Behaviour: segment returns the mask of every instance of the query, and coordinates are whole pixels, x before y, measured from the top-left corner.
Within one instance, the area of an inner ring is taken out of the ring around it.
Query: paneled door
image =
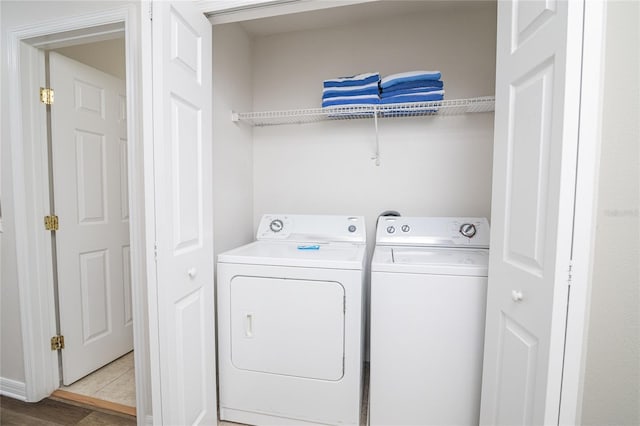
[[[558,424],[567,308],[570,284],[570,264],[577,150],[583,3],[551,0],[539,1],[498,1],[497,68],[491,242],[481,409],[481,425],[525,425]]]
[[[51,108],[53,184],[55,211],[59,219],[59,228],[55,236],[56,245],[60,328],[65,340],[65,348],[61,351],[63,384],[68,385],[133,349],[130,265],[129,224],[125,85],[124,81],[51,51],[49,58],[50,81],[55,93],[55,101]]]
[[[216,424],[216,380],[213,230],[212,131],[212,25],[192,2],[153,1],[152,39],[153,85],[153,158],[155,197],[155,263],[157,280],[151,289],[156,292],[157,313],[151,315],[150,322],[157,325],[157,340],[160,350],[157,358],[152,357],[152,368],[159,372],[159,381],[152,383],[155,391],[160,390],[162,420],[156,418],[156,396],[154,400],[154,422],[171,425]]]

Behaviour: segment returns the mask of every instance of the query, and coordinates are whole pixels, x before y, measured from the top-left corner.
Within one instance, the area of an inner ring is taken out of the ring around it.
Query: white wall
[[[65,56],[92,67],[114,76],[125,81],[126,76],[125,51],[125,42],[124,38],[118,38],[116,39],[103,41],[55,49],[55,51]]]
[[[582,425],[640,425],[640,165],[640,3],[628,1],[610,1],[607,6],[605,57],[605,75],[599,193],[590,315],[582,414]]]
[[[367,222],[369,243],[373,244],[375,220],[380,212],[393,208],[408,216],[465,215],[490,217],[493,122],[493,113],[458,116],[459,117],[386,119],[380,120],[380,142],[381,164],[378,168],[370,158],[375,150],[374,121],[362,120],[254,128],[254,227],[263,213],[340,214],[365,215]],[[347,26],[279,34],[256,38],[253,51],[254,111],[320,107],[323,79],[376,70],[383,75],[404,71],[437,69],[442,72],[447,100],[494,94],[496,19],[495,3],[484,3],[469,7],[436,9],[433,13],[381,19]]]
[[[17,271],[13,208],[13,201],[11,155],[9,147],[8,110],[9,105],[6,94],[8,87],[6,57],[6,38],[4,31],[10,23],[11,13],[8,9],[12,6],[9,2],[0,2],[0,17],[2,60],[0,75],[0,130],[1,134],[0,143],[0,199],[2,210],[2,222],[3,232],[0,236],[0,381],[11,380],[24,384],[25,375],[24,371],[23,348],[21,336],[21,325],[18,298]]]
[[[232,122],[231,111],[245,111],[251,109],[252,100],[251,79],[251,40],[238,24],[227,24],[213,27],[213,116],[214,214],[215,256],[219,253],[253,241],[253,180],[252,129]]]
[[[19,305],[18,282],[15,244],[16,238],[14,230],[12,178],[12,168],[8,121],[10,108],[8,96],[0,96],[1,110],[1,156],[1,193],[4,231],[2,235],[0,282],[1,305],[0,320],[0,378],[24,382],[25,375],[24,370]],[[0,4],[1,32],[2,30],[0,93],[5,95],[11,82],[8,81],[7,46],[6,32],[25,25],[29,25],[65,16],[70,16],[117,7],[126,4],[139,3],[135,1],[71,1],[67,2],[39,1],[18,1],[2,0]]]

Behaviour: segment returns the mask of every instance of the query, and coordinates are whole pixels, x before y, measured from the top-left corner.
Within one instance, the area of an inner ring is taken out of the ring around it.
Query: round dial
[[[284,225],[281,219],[275,219],[271,221],[269,226],[271,230],[271,231],[276,232],[276,233],[281,231],[282,230]]]
[[[389,226],[386,228],[387,232],[387,233],[392,234],[395,232],[395,227],[393,226]]]
[[[354,225],[349,225],[348,230],[350,233],[354,233],[357,229],[358,228]]]
[[[406,225],[402,225],[401,230],[404,232],[409,232],[410,230],[410,226],[405,224]]]
[[[470,223],[465,223],[460,226],[459,232],[464,236],[468,238],[472,238],[476,234],[477,230],[475,225]]]

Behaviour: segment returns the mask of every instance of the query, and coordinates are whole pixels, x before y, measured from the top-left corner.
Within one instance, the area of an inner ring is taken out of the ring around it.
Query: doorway
[[[72,15],[68,12],[52,10],[45,22],[36,19],[6,31],[9,63],[8,80],[16,83],[8,87],[8,100],[14,107],[8,113],[14,179],[13,186],[16,196],[14,202],[16,235],[20,235],[16,243],[20,311],[25,372],[23,396],[26,401],[36,402],[50,395],[60,387],[59,354],[51,346],[51,338],[57,331],[55,316],[56,312],[53,279],[51,234],[43,229],[43,217],[51,214],[49,199],[48,157],[46,138],[46,113],[38,95],[40,88],[45,86],[45,51],[65,47],[124,37],[126,64],[126,101],[130,228],[131,260],[131,294],[135,356],[136,410],[138,418],[147,423],[152,423],[151,367],[149,357],[148,308],[144,196],[145,190],[142,132],[142,109],[143,85],[139,47],[140,8],[133,4],[120,4],[108,9],[98,5],[85,8]]]
[[[135,413],[135,376],[134,372],[128,189],[125,43],[121,32],[117,38],[48,50],[45,57],[48,85],[56,94],[53,104],[48,107],[49,172],[51,209],[59,219],[60,227],[52,237],[52,249],[58,330],[65,340],[65,348],[59,352],[61,387],[56,396],[108,407],[129,414]]]

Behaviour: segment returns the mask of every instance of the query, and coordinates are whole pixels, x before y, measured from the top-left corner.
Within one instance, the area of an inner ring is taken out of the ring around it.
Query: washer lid
[[[390,272],[469,276],[487,276],[489,249],[467,249],[433,248],[376,246],[372,261],[371,272]]]
[[[365,259],[366,245],[361,244],[337,242],[329,243],[301,243],[285,241],[257,241],[247,245],[222,253],[218,255],[218,263],[225,263],[284,266],[309,267],[335,269],[347,269],[362,270]]]

